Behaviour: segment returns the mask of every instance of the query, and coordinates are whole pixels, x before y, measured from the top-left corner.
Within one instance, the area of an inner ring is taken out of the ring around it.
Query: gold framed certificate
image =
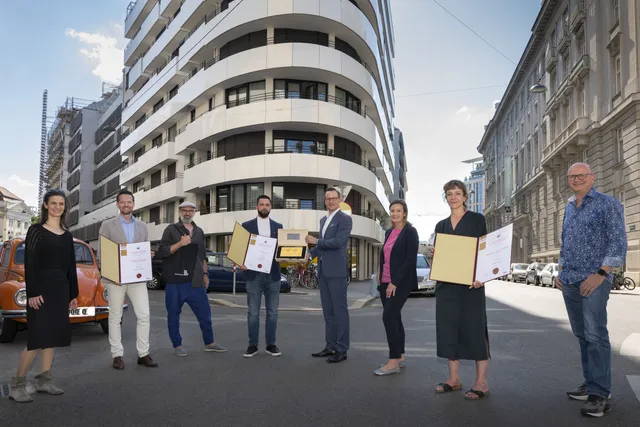
[[[278,246],[276,252],[276,260],[279,262],[293,262],[304,261],[308,250],[308,247],[305,239],[308,234],[308,230],[298,229],[278,229]]]
[[[153,279],[152,272],[151,251],[150,242],[144,242],[125,244],[120,245],[101,235],[99,239],[101,263],[101,276],[115,283],[126,284],[144,282]]]

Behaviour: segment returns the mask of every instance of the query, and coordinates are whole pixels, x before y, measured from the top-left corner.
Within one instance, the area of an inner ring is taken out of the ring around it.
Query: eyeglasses
[[[567,175],[569,181],[580,180],[578,181],[583,181],[589,176],[594,175],[590,173],[588,174],[587,174]]]
[[[330,197],[332,198],[326,197],[325,200],[328,201],[332,201],[339,200],[339,197]]]

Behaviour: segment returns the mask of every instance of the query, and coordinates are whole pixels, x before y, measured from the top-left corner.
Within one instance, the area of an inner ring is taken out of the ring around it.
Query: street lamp
[[[538,82],[529,89],[531,93],[543,93],[547,91],[547,87],[544,85]]]

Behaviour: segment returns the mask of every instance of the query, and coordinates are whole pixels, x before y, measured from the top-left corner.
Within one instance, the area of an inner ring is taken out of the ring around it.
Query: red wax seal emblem
[[[258,264],[257,268],[258,266],[258,268],[262,268],[262,264]]]
[[[139,272],[136,277],[139,278],[143,277],[142,276],[141,272],[140,274]]]
[[[493,274],[498,274],[499,270],[499,268],[494,268],[493,270]]]

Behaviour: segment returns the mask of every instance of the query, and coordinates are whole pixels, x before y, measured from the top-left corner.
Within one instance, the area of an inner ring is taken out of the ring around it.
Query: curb
[[[376,300],[376,297],[370,296],[366,296],[355,301],[349,306],[349,311],[367,308]],[[215,305],[239,309],[248,309],[247,305],[238,304],[225,300],[225,299],[209,297],[209,301],[211,305]],[[293,311],[316,312],[322,312],[322,308],[298,306],[292,307],[282,307],[277,310],[280,311]],[[261,308],[261,310],[265,310],[265,308]]]

